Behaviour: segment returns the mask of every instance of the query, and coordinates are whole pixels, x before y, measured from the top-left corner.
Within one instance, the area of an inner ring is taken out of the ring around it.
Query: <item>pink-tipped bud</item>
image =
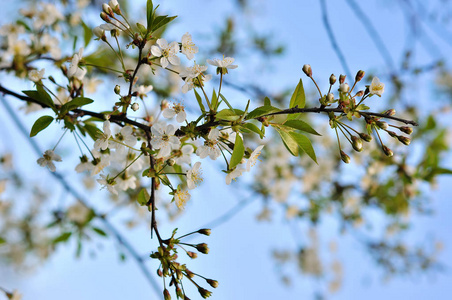
[[[393,151],[386,146],[384,145],[382,146],[383,152],[384,152],[386,156],[391,157],[393,156]]]
[[[165,288],[163,292],[164,298],[164,300],[171,300],[171,296],[168,290],[166,289]]]
[[[348,164],[349,162],[350,164],[350,158],[345,152],[341,150],[341,152],[340,150],[341,159],[343,162]]]
[[[356,75],[355,77],[355,81],[357,82],[361,81],[364,76],[365,72],[363,70],[359,70]]]
[[[104,3],[103,2],[102,7],[103,12],[112,17],[114,16],[113,10],[112,9],[108,4]]]
[[[391,137],[396,138],[398,137],[396,133],[392,131],[387,131],[387,132]]]
[[[331,85],[335,84],[336,80],[337,80],[335,75],[333,74],[331,74],[329,80],[330,85]]]
[[[411,142],[411,139],[403,136],[399,136],[397,137],[399,141],[403,144],[408,146]]]
[[[100,16],[102,20],[103,20],[108,23],[111,23],[111,21],[109,17],[105,12],[101,12]]]
[[[205,243],[199,243],[201,244],[197,244],[195,247],[198,251],[204,254],[208,254],[209,253],[209,249],[207,244]]]
[[[193,278],[195,276],[194,273],[187,269],[185,271],[187,277],[189,278]]]
[[[190,251],[188,251],[187,254],[191,259],[196,259],[198,257],[197,253]]]
[[[410,134],[408,135],[412,134],[413,130],[411,127],[405,126],[403,126],[399,128],[400,131],[406,134]]]
[[[352,142],[352,146],[355,151],[360,152],[363,150],[363,144],[361,139],[355,136],[352,136],[351,138]]]
[[[339,84],[340,84],[344,83],[346,76],[347,75],[343,75],[341,74],[339,78]]]
[[[355,97],[362,97],[364,95],[364,91],[362,90],[358,91],[355,95]]]
[[[312,69],[310,65],[309,64],[305,64],[302,69],[305,74],[309,77],[312,77]]]
[[[219,284],[218,281],[210,279],[206,279],[207,283],[214,288],[217,288]]]
[[[211,232],[211,229],[201,229],[197,231],[199,232],[198,233],[208,236],[210,236]]]
[[[359,133],[360,138],[365,141],[368,142],[372,141],[372,137],[368,134],[364,133]]]

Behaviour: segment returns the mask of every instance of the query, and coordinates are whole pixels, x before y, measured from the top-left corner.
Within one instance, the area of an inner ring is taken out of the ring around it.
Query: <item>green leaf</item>
[[[146,206],[146,205],[149,200],[150,196],[146,189],[143,188],[139,193],[137,198],[137,202],[142,206]]]
[[[164,26],[174,20],[177,16],[168,17],[167,15],[165,16],[159,16],[154,19],[152,26],[152,32],[153,32]]]
[[[232,109],[224,109],[220,111],[215,115],[216,119],[217,120],[221,120],[234,121],[238,120],[242,116],[244,112],[238,109],[230,110]]]
[[[271,106],[271,102],[270,98],[266,97],[265,96],[264,102],[264,106]]]
[[[205,108],[202,102],[202,100],[201,96],[197,93],[196,89],[193,89],[197,100],[199,106],[203,114],[205,112]]]
[[[269,113],[278,112],[282,110],[272,106],[262,106],[255,109],[249,113],[247,115],[245,118],[246,120],[258,118],[258,117],[269,114]]]
[[[292,108],[296,106],[298,106],[298,108],[304,108],[305,104],[305,94],[303,86],[302,80],[300,79],[298,84],[293,93],[291,98],[289,107]]]
[[[139,23],[136,23],[137,27],[141,34],[141,36],[145,37],[147,35],[147,31],[146,27],[143,27],[145,26]]]
[[[311,143],[311,141],[305,136],[299,133],[295,132],[289,132],[290,135],[295,141],[298,145],[313,161],[317,163],[316,155]]]
[[[107,235],[107,233],[103,230],[97,227],[92,227],[93,232],[94,231],[101,236],[102,236],[106,237]]]
[[[93,35],[92,29],[89,27],[82,21],[81,23],[84,31],[84,47],[86,48],[90,42]]]
[[[6,243],[6,240],[2,237],[0,235],[0,245]]]
[[[66,232],[62,234],[53,240],[53,244],[56,244],[61,242],[65,242],[69,239],[72,234],[72,232]]]
[[[221,98],[232,111],[233,109],[233,108],[224,96],[220,93],[219,95]]]
[[[230,169],[232,169],[240,163],[243,157],[245,150],[243,143],[243,141],[239,134],[236,134],[236,136],[233,153],[232,154],[229,165]]]
[[[52,108],[55,112],[55,105],[54,103],[48,94],[44,91],[40,93],[38,89],[38,91],[28,90],[30,91],[21,91],[29,97],[33,99],[43,106],[43,107],[47,107]],[[41,86],[41,91],[43,90]]]
[[[279,134],[285,146],[293,156],[298,156],[298,154],[299,148],[297,143],[292,136],[288,133],[284,131],[277,129],[277,131]]]
[[[92,99],[83,97],[77,97],[73,99],[65,104],[61,107],[61,111],[65,113],[79,107],[95,102]]]
[[[154,12],[153,4],[152,0],[147,0],[146,10],[147,22],[147,31],[150,33],[153,20],[153,16]]]
[[[35,136],[36,135],[41,131],[48,127],[52,122],[54,119],[53,117],[49,116],[42,116],[36,120],[31,129],[30,136],[31,137]]]
[[[316,131],[307,123],[303,121],[299,120],[287,120],[283,125],[291,127],[296,129],[299,130],[316,135],[321,136],[321,134],[320,134]]]
[[[218,109],[217,108],[218,102],[218,98],[216,94],[215,89],[213,89],[213,91],[211,99],[211,108],[214,110]]]
[[[265,135],[264,134],[255,124],[251,123],[246,123],[241,126],[252,131],[256,133],[260,136],[261,139],[263,139]]]
[[[86,131],[90,136],[93,140],[96,140],[101,133],[102,135],[102,132],[94,125],[90,123],[85,123],[84,129],[86,130]]]

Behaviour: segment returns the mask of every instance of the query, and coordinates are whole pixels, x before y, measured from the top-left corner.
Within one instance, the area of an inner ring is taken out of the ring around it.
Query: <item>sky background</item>
[[[294,275],[292,287],[281,284],[280,275],[271,254],[272,249],[294,249],[296,245],[281,212],[277,213],[271,223],[257,223],[256,216],[262,209],[261,199],[255,199],[231,219],[215,229],[210,237],[202,237],[192,240],[209,243],[210,255],[199,255],[197,260],[190,262],[192,270],[221,282],[211,299],[311,299],[322,283],[297,274],[294,268],[289,275]],[[113,241],[98,239],[87,247],[96,250],[95,258],[86,250],[81,259],[74,259],[75,246],[72,242],[61,246],[55,255],[31,274],[0,267],[0,286],[21,290],[24,300],[43,299],[49,300],[102,299],[160,299],[162,295],[155,295],[133,261],[129,259],[124,263],[119,260]],[[325,86],[330,73],[340,74],[342,68],[333,50],[321,21],[321,13],[318,1],[273,1],[255,0],[250,8],[253,12],[250,21],[239,22],[246,31],[247,22],[251,22],[259,31],[272,33],[276,43],[287,45],[287,54],[268,63],[250,53],[245,58],[235,60],[239,67],[229,78],[239,82],[252,76],[258,81],[265,82],[269,89],[275,91],[285,88],[293,88],[302,76],[301,67],[306,63],[310,64],[321,85]],[[328,299],[447,299],[452,291],[452,275],[447,268],[442,274],[397,278],[384,282],[380,273],[360,244],[349,235],[339,235],[336,221],[327,218],[320,226],[320,245],[327,253],[330,240],[338,241],[338,255],[344,267],[344,283],[337,293],[328,295]],[[384,79],[388,71],[373,42],[343,0],[327,1],[331,24],[353,73],[360,69],[374,72]],[[226,186],[222,177],[206,177],[202,186],[194,191],[186,214],[173,223],[160,222],[161,232],[167,235],[176,227],[196,230],[222,214],[242,200],[254,197],[245,191],[237,191]],[[162,11],[179,15],[177,23],[167,33],[167,40],[178,40],[187,30],[191,33],[195,42],[202,41],[199,45],[202,54],[202,42],[208,43],[213,31],[222,26],[222,20],[236,9],[232,2],[197,0],[187,1],[160,1]],[[452,226],[450,195],[452,191],[451,178],[444,177],[439,180],[437,189],[430,196],[433,200],[436,215],[429,217],[413,217],[413,228],[408,234],[408,241],[427,242],[432,235],[443,241],[445,246],[440,258],[448,267],[452,261],[452,237],[450,233]],[[360,4],[378,29],[395,61],[399,61],[401,52],[406,46],[404,38],[408,30],[401,11],[393,1],[370,1]],[[39,174],[46,174],[42,184],[53,180],[35,164],[37,158],[17,131],[4,111],[0,109],[0,118],[10,123],[0,129],[0,139],[9,143],[0,143],[0,150],[22,148],[24,153],[16,163],[25,170],[30,170],[28,176],[36,179]],[[128,231],[121,227],[123,232],[144,255],[154,248],[156,241],[149,239],[149,229],[143,228]],[[420,105],[427,105],[434,91],[426,77],[419,77],[411,86]],[[417,61],[429,63],[438,54],[418,44],[415,53]],[[450,52],[450,45],[432,35],[442,54]],[[122,224],[126,217],[120,214],[112,220],[117,224]],[[203,166],[205,174],[209,174],[215,166]],[[145,5],[139,1],[135,1],[137,12]],[[265,66],[266,73],[256,66],[256,62]],[[199,299],[194,291],[189,295],[191,299]],[[40,147],[45,150],[49,145],[42,142]],[[6,9],[3,14],[13,11],[12,6]],[[152,273],[157,267],[149,262]],[[30,127],[33,120],[27,120],[26,125]],[[56,187],[55,195],[62,192]],[[452,167],[450,156],[447,165]],[[308,84],[304,88],[314,88]]]

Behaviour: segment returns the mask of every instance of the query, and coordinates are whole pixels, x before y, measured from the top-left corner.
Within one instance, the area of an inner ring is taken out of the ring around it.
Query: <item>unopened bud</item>
[[[134,112],[135,111],[139,110],[139,104],[135,102],[135,103],[132,104],[131,108]]]
[[[333,103],[334,101],[334,95],[333,93],[329,93],[326,98],[328,104],[329,103]]]
[[[368,134],[364,133],[359,133],[360,138],[365,141],[368,142],[372,141],[372,137]]]
[[[214,288],[217,288],[219,284],[218,281],[210,279],[206,279],[207,283]]]
[[[355,94],[355,97],[362,97],[364,95],[364,91],[361,90],[359,91]]]
[[[331,74],[329,80],[330,85],[331,85],[335,84],[336,80],[336,76],[333,74]]]
[[[168,290],[166,289],[165,288],[163,293],[164,297],[164,300],[171,300],[171,296]]]
[[[210,297],[212,293],[209,291],[201,287],[198,287],[198,291],[203,298],[206,298]]]
[[[355,77],[355,81],[357,82],[361,81],[364,76],[365,72],[363,70],[359,70],[356,75]]]
[[[173,158],[171,158],[167,160],[167,164],[170,166],[173,166],[176,162],[177,161]]]
[[[177,279],[182,280],[183,278],[183,274],[181,270],[180,269],[176,269],[176,275]]]
[[[185,271],[187,277],[189,278],[193,278],[195,276],[194,273],[187,269]]]
[[[120,93],[121,88],[120,87],[119,85],[115,85],[114,90],[115,94],[119,95]]]
[[[388,124],[386,122],[382,121],[377,121],[376,124],[379,128],[383,129],[387,129],[388,128]]]
[[[341,74],[339,78],[339,84],[340,84],[344,83],[346,76],[347,75],[343,75]]]
[[[104,3],[103,2],[102,7],[103,12],[104,12],[108,15],[112,17],[114,16],[113,10],[112,9],[108,4]]]
[[[348,164],[349,162],[350,164],[350,158],[346,153],[341,150],[340,152],[341,158],[341,159],[343,162]]]
[[[392,131],[387,131],[387,132],[391,137],[396,138],[398,137],[396,133]]]
[[[406,126],[403,126],[399,128],[400,131],[406,134],[411,134],[413,131],[414,130],[410,127]]]
[[[188,251],[187,254],[191,259],[196,259],[198,257],[197,254],[197,253],[190,251]]]
[[[399,141],[403,144],[408,146],[410,144],[411,140],[412,139],[403,136],[399,136],[397,137]]]
[[[108,23],[111,23],[111,21],[107,14],[105,12],[101,12],[100,16],[102,20],[103,20]]]
[[[393,151],[386,146],[384,145],[382,146],[383,152],[384,152],[386,156],[391,157],[393,156]]]
[[[162,111],[169,107],[169,104],[167,100],[166,99],[162,100],[162,101],[160,105],[160,108]]]
[[[351,138],[352,142],[352,146],[355,151],[360,152],[363,150],[363,144],[361,139],[355,136],[352,136]]]
[[[201,229],[197,231],[199,232],[198,233],[208,236],[210,236],[211,232],[211,229]]]
[[[394,116],[396,113],[395,109],[390,109],[386,111],[385,110],[384,114],[390,116]]]
[[[201,244],[197,244],[195,247],[198,251],[204,254],[208,254],[209,250],[208,245],[205,243],[199,243]]]
[[[305,64],[302,69],[305,74],[309,77],[312,77],[312,70],[310,65],[309,64]]]
[[[341,83],[339,87],[339,91],[343,93],[347,93],[348,92],[350,88],[348,84],[346,83]]]
[[[157,269],[157,275],[160,277],[164,276],[163,275],[162,271],[160,270],[162,269]]]
[[[117,0],[111,0],[110,2],[109,0],[109,5],[113,11],[119,14],[120,14],[121,11],[120,10],[119,4]]]

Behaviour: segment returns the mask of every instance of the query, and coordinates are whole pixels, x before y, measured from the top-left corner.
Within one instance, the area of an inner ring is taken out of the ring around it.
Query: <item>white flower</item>
[[[194,151],[194,149],[192,145],[190,144],[188,144],[183,146],[182,147],[176,158],[175,157],[176,164],[180,165],[183,163],[191,164],[191,155]]]
[[[198,52],[198,47],[192,42],[192,38],[190,34],[187,31],[182,37],[182,53],[190,60],[194,58],[194,54]]]
[[[217,140],[220,134],[219,129],[215,128],[210,131],[207,139],[205,140],[204,145],[201,146],[197,148],[196,154],[202,158],[202,159],[207,157],[208,155],[212,160],[216,160],[221,154],[220,150],[217,146]]]
[[[86,155],[83,155],[80,159],[81,162],[75,167],[75,171],[78,173],[81,173],[85,171],[91,171],[95,168],[94,167],[93,163],[89,161]]]
[[[153,45],[151,48],[151,52],[154,56],[159,57],[161,57],[160,62],[162,68],[166,68],[168,65],[170,63],[174,65],[179,65],[180,63],[180,58],[175,55],[179,52],[179,44],[175,41],[169,44],[168,43],[165,39],[158,39],[156,43],[157,43],[158,46]]]
[[[193,66],[184,68],[179,74],[179,76],[183,79],[185,83],[182,88],[182,93],[186,93],[190,90],[192,90],[196,83],[198,86],[203,84],[205,82],[209,81],[212,77],[213,76],[209,74],[207,75],[202,74],[207,70],[207,66],[201,65],[196,64],[196,61]]]
[[[382,83],[380,81],[378,77],[374,77],[369,88],[369,93],[372,95],[376,95],[380,97],[383,94],[385,85]]]
[[[68,208],[67,213],[66,215],[69,220],[76,223],[81,224],[85,223],[91,213],[91,210],[81,203],[80,202],[76,202],[76,203]]]
[[[188,189],[193,189],[197,186],[203,181],[202,174],[202,169],[200,169],[201,165],[201,162],[196,162],[191,170],[188,171],[186,175],[187,177],[187,183]]]
[[[102,185],[103,185],[103,188],[107,187],[107,190],[113,194],[118,195],[118,193],[115,187],[116,183],[114,180],[105,175],[101,174],[101,179],[97,179],[97,182]]]
[[[45,69],[40,69],[42,70],[31,70],[28,75],[30,80],[37,83],[38,82],[42,80],[45,72]]]
[[[246,170],[244,168],[240,167],[236,167],[234,170],[227,174],[226,179],[226,184],[229,185],[231,184],[232,180],[234,180],[238,177],[242,175]]]
[[[137,93],[137,97],[141,97],[139,98],[143,99],[143,97],[147,97],[147,93],[148,93],[153,90],[153,86],[151,85],[146,86],[142,85],[140,85],[133,88],[133,90],[134,94],[135,92]]]
[[[133,134],[133,130],[131,126],[124,126],[124,127],[120,129],[120,131],[116,133],[113,141],[109,147],[114,148],[122,152],[126,149],[125,145],[132,147],[137,143],[137,139]]]
[[[264,145],[260,145],[251,153],[250,157],[247,162],[246,170],[249,171],[250,171],[251,167],[255,165],[257,162],[259,156],[260,156],[262,148],[264,147]]]
[[[123,178],[120,175],[116,180],[117,182],[116,187],[121,190],[125,191],[130,188],[131,189],[135,189],[136,187],[136,183],[137,179],[134,175]]]
[[[21,300],[22,298],[22,294],[21,294],[16,290],[14,290],[13,293],[9,299],[12,300]]]
[[[59,155],[55,154],[53,150],[46,150],[42,157],[37,160],[37,162],[41,167],[45,167],[47,166],[50,171],[55,172],[56,170],[56,168],[54,164],[53,165],[53,161],[57,161],[58,162],[62,161],[61,157]]]
[[[103,124],[103,132],[100,136],[95,142],[94,147],[94,149],[98,149],[105,150],[107,149],[109,144],[109,140],[111,136],[110,122],[109,121],[105,121]]]
[[[158,152],[157,158],[168,157],[173,149],[178,149],[180,145],[180,140],[173,134],[176,132],[176,128],[171,124],[164,128],[162,124],[157,123],[152,126],[152,131],[154,135],[151,141],[152,147],[156,149],[160,149],[159,154]]]
[[[174,199],[176,203],[176,205],[179,209],[183,209],[187,201],[190,200],[191,196],[186,190],[183,191],[178,188],[174,195]]]
[[[67,72],[68,79],[69,78],[74,77],[80,80],[83,79],[83,78],[86,73],[86,69],[83,69],[78,66],[82,57],[84,49],[85,48],[81,47],[78,53],[74,54],[73,59],[72,57],[71,63]]]
[[[95,158],[92,162],[92,163],[94,166],[94,167],[91,171],[91,176],[97,175],[99,173],[106,167],[110,165],[110,155],[108,154],[103,154],[98,151],[94,149],[91,152]]]
[[[217,67],[217,74],[222,73],[222,74],[226,74],[228,73],[228,69],[235,69],[239,66],[231,64],[234,62],[234,58],[228,57],[221,59],[214,59],[212,60],[208,59],[206,60],[208,64],[212,65]]]
[[[186,118],[186,113],[183,104],[179,103],[175,104],[172,104],[174,105],[170,108],[168,107],[164,109],[162,113],[163,117],[168,118],[172,118],[175,116],[178,123],[182,123],[184,122]]]
[[[105,35],[105,30],[100,27],[102,26],[98,26],[96,27],[92,30],[94,35],[100,39],[102,39]]]

